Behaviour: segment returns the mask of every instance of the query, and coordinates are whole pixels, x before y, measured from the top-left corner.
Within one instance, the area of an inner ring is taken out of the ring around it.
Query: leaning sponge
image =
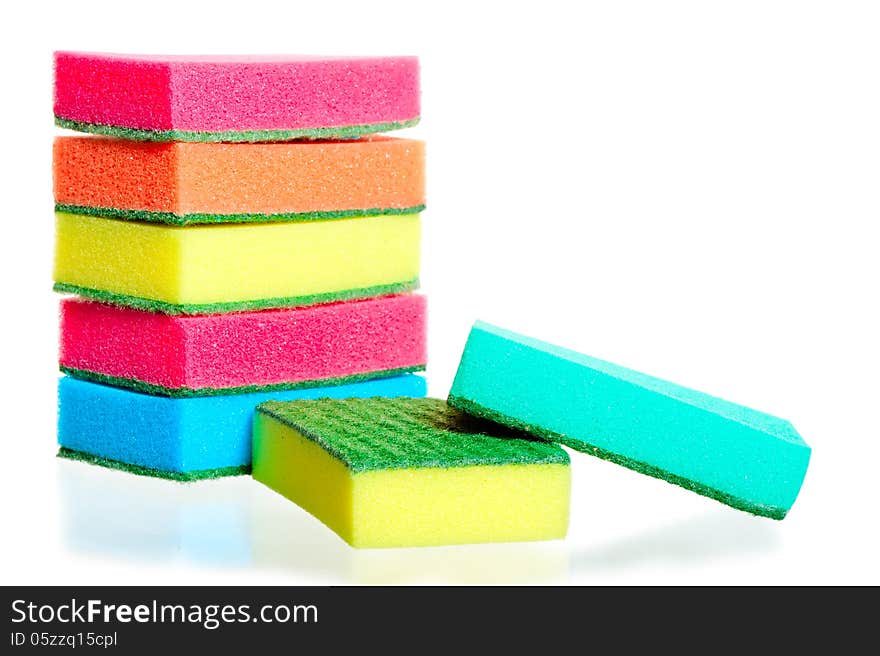
[[[278,141],[299,138],[346,138],[414,125],[419,119],[419,71],[416,57],[206,56],[160,56],[95,53],[59,52],[55,54],[54,112],[58,126],[133,139],[164,141]]]
[[[369,398],[361,399],[302,401],[290,403],[269,402],[259,405],[254,420],[253,477],[305,508],[354,547],[391,547],[564,538],[568,521],[570,474],[568,455],[556,445],[526,437],[480,419],[470,418],[437,399]]]
[[[416,288],[419,269],[420,219],[418,214],[287,223],[198,225],[182,227],[112,219],[58,212],[56,216],[55,290],[123,305],[172,314],[196,314],[307,305],[405,292]]]
[[[449,404],[475,415],[530,432],[664,480],[754,514],[781,520],[795,501],[806,473],[811,451],[789,422],[739,405],[477,321],[470,334],[449,397]]]
[[[344,385],[295,390],[187,398],[172,398],[150,395],[62,376],[59,382],[58,440],[61,447],[59,455],[141,474],[184,481],[245,473],[251,469],[251,433],[254,408],[264,401],[383,395],[424,396],[426,380],[418,375],[408,374],[400,376]]]
[[[57,210],[83,214],[175,224],[263,221],[295,221],[387,214],[411,214],[422,210],[425,202],[424,145],[421,141],[380,137],[359,140],[246,144],[204,143],[152,143],[100,137],[56,137],[53,150],[54,193]]]
[[[400,295],[300,308],[192,316],[172,316],[75,299],[64,299],[61,304],[60,365],[65,374],[169,397],[323,386],[423,370],[426,362],[426,298],[420,295]]]

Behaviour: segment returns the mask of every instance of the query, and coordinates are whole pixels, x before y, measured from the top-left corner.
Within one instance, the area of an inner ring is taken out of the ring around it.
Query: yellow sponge
[[[557,446],[460,413],[438,399],[392,398],[264,402],[255,413],[253,440],[253,477],[311,512],[354,547],[395,547],[554,539],[566,536],[571,485],[568,454]]]
[[[55,290],[166,313],[201,313],[311,304],[409,291],[417,286],[419,263],[420,219],[418,214],[290,223],[205,225],[180,227],[56,212]]]

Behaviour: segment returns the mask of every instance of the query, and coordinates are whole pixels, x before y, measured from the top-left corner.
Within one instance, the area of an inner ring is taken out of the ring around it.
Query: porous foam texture
[[[154,394],[185,396],[323,386],[423,370],[426,362],[426,298],[420,295],[401,295],[302,308],[194,316],[171,316],[75,299],[64,299],[61,304],[60,361],[62,371],[71,375]]]
[[[228,222],[304,221],[362,216],[412,214],[423,210],[425,201],[424,142],[383,137],[339,142],[296,142],[261,144],[188,143],[150,143],[100,137],[57,137],[54,143],[53,164],[56,211],[181,225]]]
[[[553,539],[564,537],[567,529],[570,488],[569,457],[560,447],[458,412],[439,399],[372,398],[264,403],[258,406],[254,421],[253,476],[314,515],[354,547],[395,547]]]
[[[794,502],[807,472],[811,450],[788,421],[603,361],[477,321],[470,334],[448,399],[450,404],[472,414],[514,427],[667,481],[753,514],[782,520]]]
[[[60,127],[139,140],[168,141],[222,141],[235,142],[284,141],[299,138],[349,138],[411,126],[418,122],[420,108],[418,59],[413,57],[213,56],[159,56],[98,53],[55,52],[54,114]]]
[[[406,292],[417,288],[419,269],[420,215],[384,216],[290,223],[200,225],[183,227],[56,212],[55,272],[56,290],[117,304],[171,314],[200,314],[316,304]]]
[[[58,441],[62,449],[60,455],[141,474],[181,480],[195,480],[250,471],[251,461],[251,436],[253,412],[258,404],[271,400],[283,401],[326,397],[383,396],[424,396],[426,386],[422,376],[408,374],[400,376],[344,385],[295,390],[187,398],[173,398],[150,395],[64,376],[59,381]]]

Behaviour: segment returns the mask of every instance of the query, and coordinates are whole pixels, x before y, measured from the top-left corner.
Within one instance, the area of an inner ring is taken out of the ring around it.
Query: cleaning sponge
[[[811,451],[789,422],[739,405],[477,321],[470,334],[449,397],[449,404],[475,415],[530,432],[664,480],[754,514],[782,520],[796,499],[806,473]]]
[[[61,369],[71,375],[155,394],[185,396],[318,386],[398,374],[423,369],[426,361],[426,298],[419,295],[402,295],[301,308],[195,316],[171,316],[69,298],[61,302]]]
[[[470,418],[437,399],[371,398],[260,404],[254,419],[253,477],[307,509],[354,547],[394,547],[562,538],[567,530],[570,482],[569,458],[565,452],[553,444],[529,438],[482,420]]]
[[[426,383],[421,376],[406,375],[351,384],[307,389],[191,398],[172,398],[149,395],[63,376],[59,382],[58,440],[61,447],[59,455],[141,474],[180,480],[193,480],[249,472],[251,462],[251,431],[255,405],[264,401],[383,395],[424,396]]]
[[[134,139],[168,141],[277,141],[298,138],[345,138],[414,125],[419,119],[419,71],[416,57],[207,56],[162,56],[59,52],[55,54],[55,87],[54,110],[58,126]]]
[[[385,216],[290,223],[205,225],[181,227],[63,213],[56,213],[55,290],[119,304],[173,314],[197,314],[313,304],[399,293],[416,288],[419,269],[420,215]]]
[[[310,220],[354,216],[418,213],[425,203],[424,142],[383,137],[337,142],[294,142],[262,144],[192,143],[150,143],[100,137],[57,137],[53,149],[54,191],[57,210],[116,218],[163,222],[179,225],[231,221]]]

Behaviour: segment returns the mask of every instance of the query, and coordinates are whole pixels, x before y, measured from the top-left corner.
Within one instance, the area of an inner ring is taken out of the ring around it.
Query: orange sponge
[[[116,218],[164,222],[172,224],[323,219],[384,214],[413,214],[425,208],[424,142],[414,140],[384,137],[332,142],[321,141],[235,144],[219,143],[155,143],[87,136],[56,138],[54,145],[54,188],[56,207],[59,211]]]

